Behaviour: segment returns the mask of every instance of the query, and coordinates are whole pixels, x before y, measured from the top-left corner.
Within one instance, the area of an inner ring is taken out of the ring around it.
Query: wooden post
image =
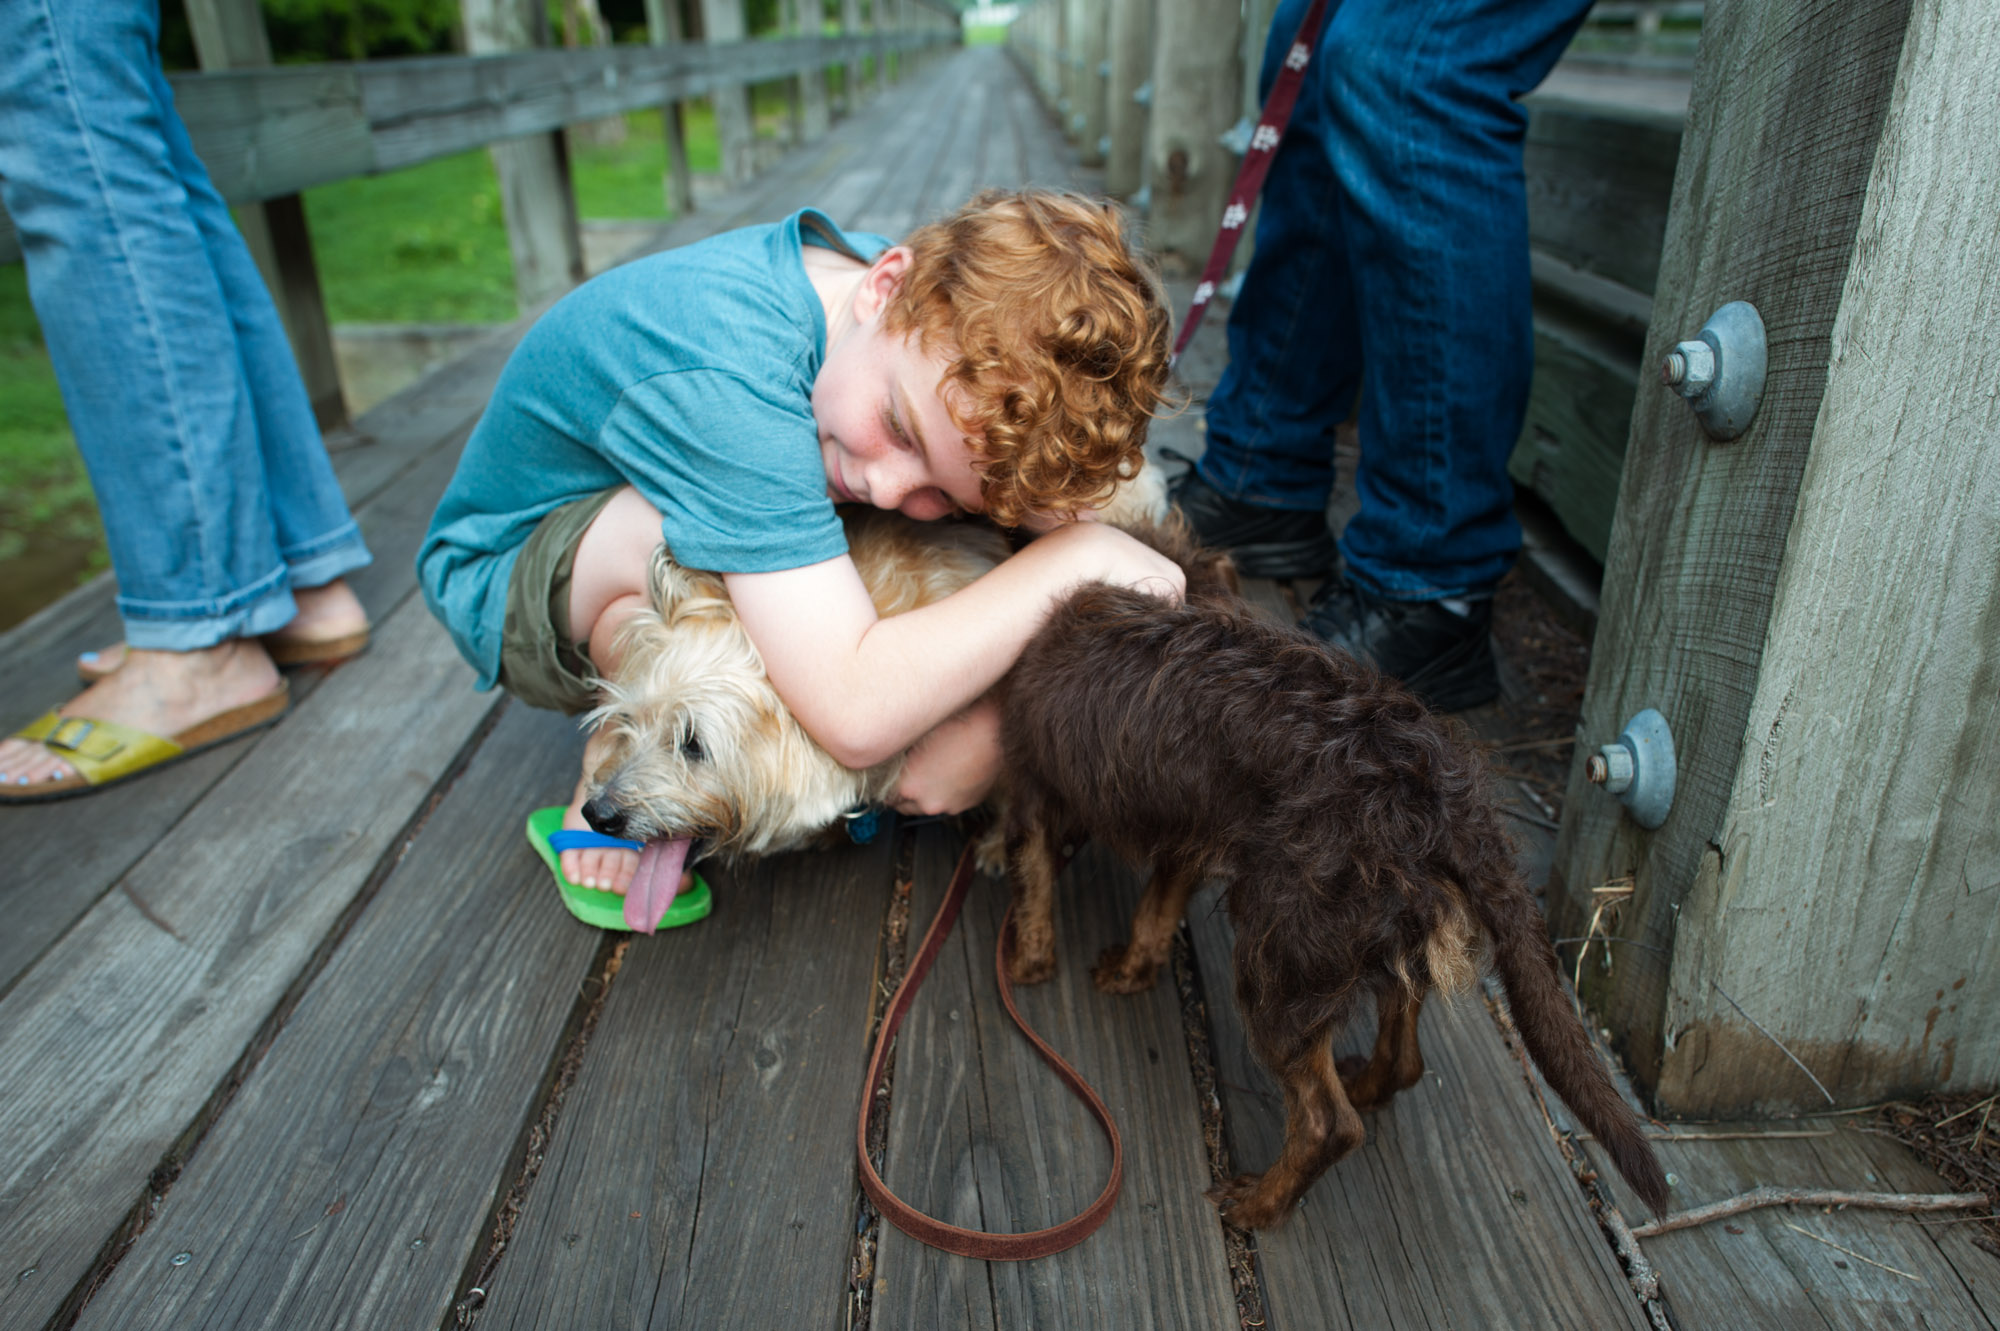
[[[513,261],[517,300],[526,312],[582,281],[586,274],[563,134],[559,131],[492,144],[488,150],[495,166]],[[532,0],[460,0],[468,54],[484,55],[548,45],[547,11]]]
[[[857,111],[863,100],[862,80],[865,66],[863,60],[857,59],[847,64],[844,81],[846,114],[852,115]],[[864,30],[862,20],[861,0],[841,0],[841,29],[844,36],[859,36]]]
[[[1924,1090],[1991,1087],[2000,1069],[2000,537],[2000,471],[1989,456],[2000,431],[2000,349],[1993,293],[2000,288],[2000,177],[1990,169],[1990,146],[2000,135],[2000,35],[1983,0],[1776,0],[1708,8],[1646,346],[1650,366],[1729,299],[1754,303],[1770,335],[1763,405],[1741,439],[1713,443],[1657,376],[1642,377],[1611,541],[1600,619],[1549,900],[1558,937],[1585,934],[1599,885],[1631,874],[1637,893],[1597,925],[1605,936],[1582,964],[1586,992],[1665,1111],[1704,1116],[1824,1108],[1825,1098],[1785,1050],[1845,1105]],[[1583,776],[1584,760],[1642,706],[1658,707],[1672,725],[1679,775],[1672,810],[1658,831],[1642,831]]]
[[[1147,108],[1136,101],[1135,94],[1152,76],[1154,0],[1112,0],[1108,23],[1110,73],[1106,90],[1106,132],[1110,143],[1105,160],[1105,190],[1112,195],[1127,198],[1141,187]]]
[[[236,207],[237,222],[280,315],[319,427],[324,432],[346,425],[348,418],[302,199],[295,194]],[[200,67],[205,70],[264,67],[273,63],[267,35],[257,0],[185,0]]]
[[[711,96],[719,142],[723,179],[733,188],[747,183],[755,173],[755,130],[749,86],[743,83],[717,89]],[[747,33],[742,0],[699,0],[703,41],[716,43],[744,40]]]
[[[1241,67],[1238,49],[1239,3],[1235,0],[1160,0],[1157,14],[1153,65],[1154,85],[1147,139],[1147,169],[1151,193],[1147,228],[1150,245],[1173,270],[1198,270],[1212,243],[1238,163],[1218,139],[1239,117]]]
[[[879,39],[894,27],[886,11],[897,0],[869,0],[871,28]],[[874,75],[875,93],[887,92],[889,85],[889,57],[886,47],[878,42],[875,58]]]
[[[1077,0],[1075,43],[1077,59],[1076,102],[1072,115],[1072,126],[1081,164],[1088,167],[1102,166],[1107,152],[1106,131],[1108,72],[1105,67],[1108,55],[1107,38],[1108,7],[1103,0]]]
[[[828,98],[826,68],[817,66],[798,75],[797,80],[802,108],[800,123],[800,142],[807,144],[815,143],[829,131],[831,118]],[[791,0],[793,11],[792,29],[797,35],[816,40],[822,35],[824,24],[823,0]]]
[[[692,213],[695,208],[691,171],[687,153],[684,106],[683,102],[673,101],[662,106],[664,137],[668,167],[664,182],[668,209],[678,217]],[[646,0],[649,43],[655,46],[673,45],[683,40],[679,0]]]

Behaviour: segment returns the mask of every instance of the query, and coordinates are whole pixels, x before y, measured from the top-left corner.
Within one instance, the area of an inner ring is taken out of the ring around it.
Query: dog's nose
[[[627,819],[624,811],[611,802],[600,797],[587,801],[581,811],[585,820],[592,829],[602,834],[617,837],[624,836],[627,825]]]

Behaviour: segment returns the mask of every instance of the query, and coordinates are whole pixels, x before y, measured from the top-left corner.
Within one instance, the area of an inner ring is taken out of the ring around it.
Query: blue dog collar
[[[876,838],[880,831],[882,810],[880,806],[858,805],[842,814],[850,841],[856,844],[867,844]]]

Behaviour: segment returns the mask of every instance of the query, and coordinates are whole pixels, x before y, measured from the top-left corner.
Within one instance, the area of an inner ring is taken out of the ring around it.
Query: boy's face
[[[853,317],[830,334],[829,350],[813,385],[812,410],[818,429],[829,497],[838,502],[856,502],[899,511],[919,521],[941,518],[956,510],[979,511],[984,503],[970,443],[954,421],[941,393],[949,359],[942,351],[921,352],[914,333],[904,338],[885,331],[881,312],[903,269],[892,249],[863,275],[853,303]]]

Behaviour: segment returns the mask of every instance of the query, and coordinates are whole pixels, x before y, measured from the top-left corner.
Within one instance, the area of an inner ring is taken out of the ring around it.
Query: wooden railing
[[[904,26],[843,35],[605,47],[218,70],[169,76],[178,110],[218,190],[233,206],[288,202],[310,187],[399,169],[471,149],[554,133],[571,124],[648,108],[669,114],[669,150],[683,161],[678,104],[783,78],[818,79],[832,66],[847,66],[852,89],[862,61],[873,59],[879,75],[891,57],[958,41],[956,14],[921,2],[896,6]],[[245,228],[277,300],[323,427],[338,425],[346,417],[301,211],[293,201],[289,211]],[[530,308],[581,277],[580,247],[566,173],[558,169],[551,188],[514,189],[514,202],[538,215],[520,215],[511,205],[507,218],[522,304]],[[19,241],[10,219],[0,210],[0,263],[20,260]],[[528,233],[555,234],[560,255],[540,263],[541,275],[526,279],[539,243]],[[746,114],[723,136],[753,134]],[[725,154],[748,158],[747,145],[724,144]]]

